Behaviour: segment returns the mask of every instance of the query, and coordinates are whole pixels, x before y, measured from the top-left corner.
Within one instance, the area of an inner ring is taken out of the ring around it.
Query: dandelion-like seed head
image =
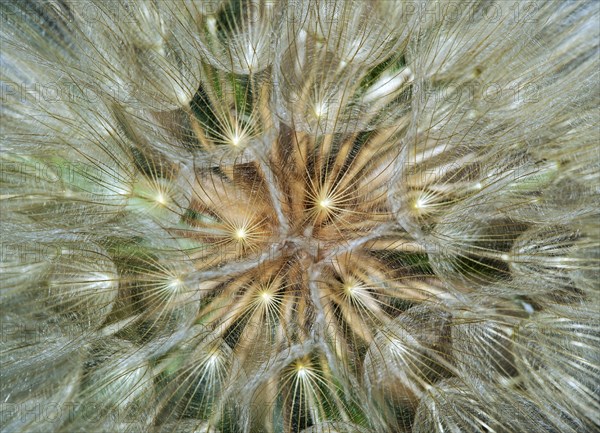
[[[600,426],[598,289],[600,256],[597,203],[600,192],[597,141],[599,6],[593,1],[514,4],[498,1],[469,3],[342,0],[261,0],[92,2],[85,6],[67,2],[31,4],[3,2],[1,93],[2,139],[0,193],[2,220],[0,342],[0,399],[11,408],[0,420],[3,431],[290,433],[592,432]],[[41,416],[31,406],[60,408],[65,416]]]

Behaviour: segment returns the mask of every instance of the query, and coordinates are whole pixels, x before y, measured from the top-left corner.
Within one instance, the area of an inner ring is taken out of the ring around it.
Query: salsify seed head
[[[321,0],[110,1],[1,2],[1,229],[0,400],[2,430],[9,432],[190,432],[417,433],[592,432],[600,428],[599,227],[598,79],[599,9],[597,2],[496,2]]]

